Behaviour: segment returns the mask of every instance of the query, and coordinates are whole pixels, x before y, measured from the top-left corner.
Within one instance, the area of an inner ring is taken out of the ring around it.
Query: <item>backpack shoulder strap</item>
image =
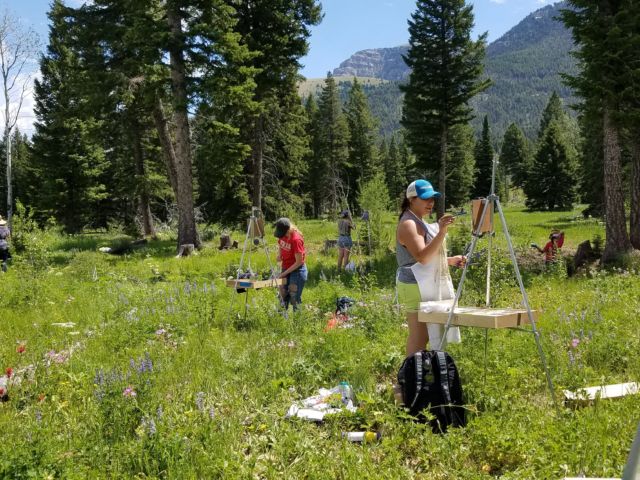
[[[416,352],[413,356],[415,364],[415,384],[416,388],[415,392],[415,396],[410,406],[410,410],[414,407],[421,393],[423,384],[422,354],[421,350],[420,352]]]
[[[448,371],[446,359],[445,352],[441,351],[438,351],[437,354],[440,376],[441,388],[446,401],[447,405],[452,405],[448,375]]]

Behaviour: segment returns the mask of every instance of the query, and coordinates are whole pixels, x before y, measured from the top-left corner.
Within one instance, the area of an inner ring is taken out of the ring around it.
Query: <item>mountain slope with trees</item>
[[[493,86],[475,98],[471,104],[477,115],[473,125],[478,135],[482,129],[482,118],[487,115],[492,126],[494,142],[500,141],[511,122],[516,122],[529,140],[535,141],[538,135],[540,113],[555,89],[566,105],[571,105],[573,101],[571,89],[563,84],[559,73],[575,74],[577,70],[576,62],[569,52],[574,49],[570,30],[565,29],[563,24],[553,19],[560,15],[560,10],[568,7],[567,2],[563,1],[542,8],[530,14],[504,35],[487,46],[485,75],[494,81]],[[399,88],[411,72],[402,60],[402,55],[406,55],[409,46],[399,47],[358,52],[334,71],[337,81],[346,76],[358,76],[375,77],[391,81],[380,85],[372,85],[367,92],[373,114],[380,119],[381,135],[386,136],[400,128],[402,95]],[[342,88],[346,97],[349,83],[343,81]]]

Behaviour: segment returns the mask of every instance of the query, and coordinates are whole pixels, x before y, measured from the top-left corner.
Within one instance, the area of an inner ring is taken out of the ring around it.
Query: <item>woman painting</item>
[[[441,194],[435,191],[431,184],[425,180],[418,180],[409,185],[402,206],[396,236],[396,254],[399,267],[397,277],[397,291],[399,299],[405,305],[409,330],[409,334],[406,345],[406,356],[425,349],[429,340],[432,351],[439,348],[444,330],[444,325],[428,324],[418,321],[419,302],[451,299],[455,294],[448,267],[451,265],[462,266],[466,265],[466,256],[446,257],[445,237],[447,233],[447,228],[455,222],[455,218],[450,215],[445,215],[438,220],[437,224],[427,224],[422,219],[431,213],[435,203],[435,198],[440,198]],[[450,328],[446,342],[460,342],[459,328]]]
[[[344,267],[346,267],[349,261],[350,251],[353,245],[351,234],[351,230],[356,228],[347,209],[341,212],[342,217],[338,222],[338,228],[339,232],[338,245],[339,252],[337,269],[340,271],[344,259]]]
[[[274,236],[278,238],[279,250],[277,261],[282,263],[282,273],[277,277],[280,279],[286,279],[286,284],[280,288],[283,309],[287,310],[290,304],[294,312],[300,308],[302,293],[307,279],[308,273],[305,261],[305,249],[303,236],[296,226],[287,218],[282,218],[277,221]]]
[[[9,247],[8,240],[10,240],[11,236],[10,230],[7,226],[7,222],[0,215],[0,262],[2,265],[2,271],[7,273],[7,260],[11,258],[9,251]]]

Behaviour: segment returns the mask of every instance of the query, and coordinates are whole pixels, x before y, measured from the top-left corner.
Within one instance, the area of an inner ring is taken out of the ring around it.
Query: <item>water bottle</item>
[[[381,438],[381,434],[373,432],[350,432],[342,434],[343,438],[347,438],[348,441],[357,442],[369,442],[377,440]]]
[[[341,396],[342,403],[346,405],[349,401],[349,386],[348,382],[341,382],[340,386]]]

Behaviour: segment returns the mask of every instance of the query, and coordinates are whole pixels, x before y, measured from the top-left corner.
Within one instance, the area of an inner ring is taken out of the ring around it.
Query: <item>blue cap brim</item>
[[[434,192],[430,193],[426,193],[422,195],[420,195],[416,198],[424,199],[425,200],[433,197],[440,198],[442,197],[442,194],[438,192]]]

